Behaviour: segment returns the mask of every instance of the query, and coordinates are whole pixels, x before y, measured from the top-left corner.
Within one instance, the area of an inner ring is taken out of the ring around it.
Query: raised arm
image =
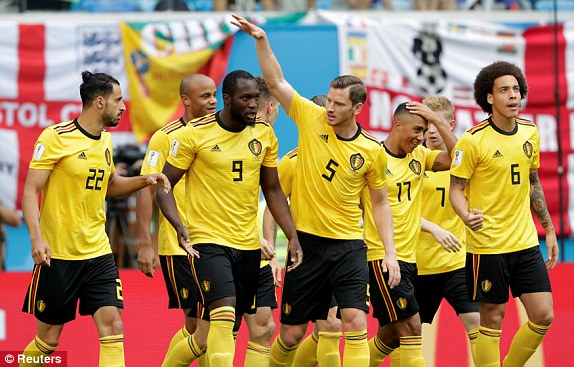
[[[545,231],[546,237],[546,244],[548,251],[548,256],[546,261],[546,265],[548,269],[554,268],[557,262],[559,251],[555,231],[550,214],[549,214],[543,190],[536,169],[532,169],[529,176],[530,182],[530,203],[531,209],[535,214]]]
[[[290,109],[290,104],[295,90],[285,79],[279,63],[276,58],[272,50],[266,34],[260,27],[250,23],[244,18],[233,13],[234,20],[230,22],[238,27],[246,33],[252,36],[255,40],[257,54],[260,67],[265,81],[270,90],[271,94],[275,97],[283,108],[288,113]]]
[[[51,250],[49,244],[45,242],[41,233],[39,219],[39,209],[38,198],[52,171],[48,170],[40,170],[30,168],[27,177],[22,198],[22,206],[24,218],[30,236],[32,247],[32,257],[35,264],[50,266],[51,256]]]

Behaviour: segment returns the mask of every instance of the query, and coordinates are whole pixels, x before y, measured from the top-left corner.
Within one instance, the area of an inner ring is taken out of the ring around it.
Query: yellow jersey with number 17
[[[40,227],[43,238],[50,245],[52,258],[66,260],[85,260],[112,253],[108,237],[105,231],[106,214],[105,209],[105,202],[109,178],[116,171],[112,160],[113,150],[111,134],[104,130],[97,136],[92,135],[82,128],[77,120],[59,123],[45,129],[36,142],[32,159],[29,166],[32,169],[52,171],[42,191],[42,198],[40,212]]]

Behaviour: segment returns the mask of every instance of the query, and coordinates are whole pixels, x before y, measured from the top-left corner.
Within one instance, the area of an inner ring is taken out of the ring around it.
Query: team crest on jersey
[[[36,305],[37,309],[39,312],[43,312],[45,310],[46,306],[45,302],[42,300],[38,300]]]
[[[187,299],[189,296],[189,290],[187,288],[183,288],[180,290],[180,294],[183,299]]]
[[[251,140],[248,145],[250,152],[256,156],[258,156],[261,154],[262,148],[262,143],[255,139]]]
[[[107,148],[105,152],[105,159],[108,166],[112,165],[111,164],[111,153],[109,149]]]
[[[283,305],[283,312],[285,315],[289,315],[292,309],[291,305],[290,305],[286,303],[286,304]]]
[[[401,297],[401,298],[398,299],[397,302],[396,301],[398,307],[403,310],[407,307],[407,301],[406,299]]]
[[[357,153],[350,156],[350,163],[352,170],[356,171],[358,170],[364,165],[365,161],[361,154],[359,153]]]
[[[418,161],[413,159],[409,164],[409,167],[415,174],[420,175],[422,166],[421,167],[421,163]]]
[[[202,283],[202,288],[205,292],[209,292],[210,290],[210,282],[208,280],[204,280]]]
[[[532,144],[528,141],[526,141],[523,146],[523,150],[527,157],[530,158],[532,157],[533,152],[533,148]]]
[[[488,280],[484,280],[481,284],[482,289],[484,292],[488,292],[491,288],[492,287],[492,283]]]

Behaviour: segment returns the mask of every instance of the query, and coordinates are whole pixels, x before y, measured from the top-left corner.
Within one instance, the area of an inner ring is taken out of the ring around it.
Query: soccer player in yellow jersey
[[[257,217],[260,186],[272,213],[290,240],[293,264],[287,271],[297,268],[302,260],[302,253],[286,199],[282,191],[277,174],[277,141],[272,126],[256,117],[260,91],[255,78],[247,71],[235,70],[225,77],[222,86],[224,108],[217,112],[192,121],[171,137],[171,150],[163,171],[174,186],[185,173],[187,227],[178,215],[173,193],[156,192],[156,199],[163,213],[176,230],[181,246],[190,251],[192,245],[200,255],[192,260],[192,271],[200,292],[202,303],[209,310],[210,320],[205,338],[205,320],[199,320],[196,332],[173,349],[164,362],[165,367],[186,366],[206,348],[209,367],[232,366],[235,349],[233,332],[244,313],[253,313],[261,255]]]
[[[185,323],[183,327],[177,331],[171,340],[168,352],[181,340],[194,333],[197,323],[197,306],[197,296],[196,285],[191,271],[190,260],[186,251],[180,248],[176,233],[170,223],[159,212],[159,223],[158,248],[153,248],[150,233],[150,224],[153,210],[154,194],[153,188],[149,187],[141,190],[137,199],[137,215],[139,239],[138,262],[140,270],[149,277],[153,277],[154,271],[160,264],[155,263],[158,253],[169,299],[168,307],[183,309]],[[182,117],[167,124],[153,135],[148,145],[148,149],[141,170],[142,175],[161,172],[165,163],[170,147],[169,135],[182,128],[190,121],[216,111],[216,84],[210,77],[200,74],[195,74],[185,77],[180,84],[180,95],[184,108],[184,113]],[[181,217],[185,218],[184,206],[185,198],[185,185],[174,186],[174,194],[178,208]]]
[[[104,202],[107,197],[123,196],[150,185],[163,184],[165,191],[171,187],[162,173],[138,177],[123,177],[116,175],[113,160],[111,134],[103,129],[116,126],[125,108],[119,82],[107,74],[83,71],[80,93],[83,106],[80,115],[72,121],[58,123],[45,129],[36,142],[24,189],[22,207],[32,244],[32,254],[35,264],[33,275],[22,310],[34,315],[37,319],[36,338],[24,349],[24,354],[42,360],[56,349],[65,324],[75,318],[78,301],[80,315],[91,315],[97,327],[100,339],[99,366],[124,366],[123,329],[120,311],[123,307],[122,285],[105,230],[105,217]],[[23,363],[19,366],[43,366],[41,362]],[[40,192],[42,196],[41,207],[37,206]]]
[[[388,354],[400,346],[400,363],[402,367],[424,366],[421,344],[421,323],[419,309],[414,290],[417,273],[416,262],[416,250],[418,238],[421,228],[426,231],[424,220],[421,224],[422,184],[425,171],[447,170],[450,166],[451,160],[449,153],[454,146],[457,140],[446,122],[441,121],[429,107],[417,102],[400,103],[393,115],[394,122],[391,132],[383,144],[388,159],[386,171],[389,195],[395,226],[394,237],[401,274],[400,284],[392,289],[387,286],[387,275],[382,264],[385,254],[385,250],[375,227],[371,213],[371,198],[364,190],[365,227],[365,241],[368,246],[367,258],[369,265],[371,303],[373,307],[373,316],[379,320],[379,331],[369,342],[371,355],[370,366],[378,366]],[[421,145],[429,122],[435,124],[447,147],[447,151],[432,151]],[[446,248],[457,248],[458,244],[452,240],[445,243]]]
[[[368,366],[369,356],[366,327],[368,270],[365,256],[366,250],[360,225],[362,212],[359,206],[362,189],[367,185],[374,203],[373,209],[378,231],[386,247],[385,268],[390,274],[389,283],[391,287],[397,284],[400,277],[392,236],[393,220],[386,193],[387,189],[385,175],[386,157],[375,137],[363,129],[356,121],[366,99],[366,88],[359,78],[347,75],[335,78],[328,93],[326,107],[321,107],[300,96],[284,78],[281,68],[272,51],[265,31],[235,14],[232,22],[254,38],[260,67],[269,89],[298,127],[299,135],[298,155],[291,197],[291,208],[305,258],[301,266],[285,275],[282,296],[280,332],[272,347],[270,367],[291,365],[298,345],[305,334],[309,320],[326,318],[333,293],[339,306],[346,340],[343,359],[343,366]],[[323,367],[338,365],[340,360],[321,360],[325,355],[320,355],[319,364]]]
[[[422,208],[422,217],[431,222],[430,225],[434,227],[434,231],[447,230],[459,239],[463,246],[455,251],[446,252],[439,241],[435,239],[431,233],[421,231],[416,252],[416,261],[418,272],[415,289],[416,298],[420,308],[419,312],[423,326],[423,339],[425,334],[424,323],[431,324],[443,298],[447,300],[459,317],[467,332],[471,345],[471,353],[474,361],[474,352],[479,323],[478,305],[471,301],[466,290],[465,271],[466,248],[464,247],[465,237],[465,228],[464,224],[454,211],[448,199],[450,184],[450,171],[431,172],[427,170],[423,178],[422,196],[425,202]],[[455,123],[454,116],[454,107],[451,101],[442,96],[431,96],[424,99],[423,103],[433,110],[442,121],[449,124],[450,130],[454,130]],[[427,148],[438,151],[447,151],[445,143],[434,124],[429,123],[425,142]]]
[[[504,367],[524,365],[541,343],[554,318],[551,287],[547,271],[557,263],[558,249],[556,236],[537,171],[540,165],[540,140],[537,128],[532,122],[518,117],[522,99],[526,97],[528,89],[524,75],[517,66],[500,60],[485,67],[477,75],[474,84],[474,94],[477,104],[490,116],[462,136],[454,150],[451,171],[450,201],[454,209],[468,227],[466,239],[467,250],[466,269],[467,288],[471,298],[479,303],[480,325],[476,348],[476,366],[500,366],[499,342],[509,286],[514,297],[519,297],[526,310],[529,319],[514,336],[510,349],[503,363]],[[537,233],[531,214],[531,209],[537,217],[545,231],[548,256],[546,263],[540,253]]]

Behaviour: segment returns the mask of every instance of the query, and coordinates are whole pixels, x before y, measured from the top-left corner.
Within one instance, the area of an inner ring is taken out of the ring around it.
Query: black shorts
[[[340,308],[355,308],[368,312],[369,307],[367,287],[368,281],[368,269],[366,259],[366,246],[362,240],[338,240],[324,238],[304,233],[298,232],[299,241],[303,250],[304,260],[298,268],[285,274],[283,288],[281,312],[281,323],[292,325],[306,324],[309,320],[326,320],[333,296],[334,296]]]
[[[509,295],[508,291],[509,287],[514,298],[526,293],[545,292],[551,292],[551,287],[546,266],[538,246],[531,248],[504,254],[482,255],[467,253],[466,264],[466,280],[469,297],[475,301],[499,304],[506,303]]]
[[[202,244],[193,245],[199,253],[201,258],[192,258],[192,271],[199,290],[200,301],[208,310],[211,302],[226,297],[236,297],[236,320],[244,313],[255,313],[255,298],[258,288],[258,281],[261,256],[260,249],[254,250],[240,250],[225,246],[214,244]]]
[[[50,267],[34,265],[33,274],[23,306],[23,311],[34,315],[39,320],[50,325],[60,325],[75,319],[78,300],[80,301],[79,311],[80,315],[93,315],[100,307],[109,306],[124,307],[121,281],[112,253],[94,258],[85,260],[68,260],[52,259]]]
[[[465,277],[465,269],[461,268],[449,272],[427,275],[418,275],[416,279],[415,292],[416,298],[420,308],[419,311],[422,323],[432,323],[434,317],[440,306],[442,299],[446,299],[451,306],[455,311],[457,315],[473,312],[478,312],[478,306],[476,302],[472,302],[468,296]]]
[[[263,307],[269,307],[275,310],[278,306],[277,302],[276,289],[273,276],[272,269],[270,265],[265,266],[260,268],[259,271],[259,284],[256,298],[255,303],[256,308]]]
[[[369,262],[370,290],[370,297],[373,308],[373,315],[379,322],[379,326],[384,326],[390,323],[407,319],[416,314],[419,310],[419,306],[416,299],[414,287],[416,279],[417,271],[416,264],[398,260],[401,274],[401,279],[399,285],[392,289],[388,285],[388,272],[384,273],[382,267],[383,260],[375,260]]]
[[[165,283],[169,298],[168,308],[173,309],[191,309],[196,302],[197,298],[197,286],[192,274],[189,256],[183,255],[168,256],[166,255],[159,255],[160,262]]]

